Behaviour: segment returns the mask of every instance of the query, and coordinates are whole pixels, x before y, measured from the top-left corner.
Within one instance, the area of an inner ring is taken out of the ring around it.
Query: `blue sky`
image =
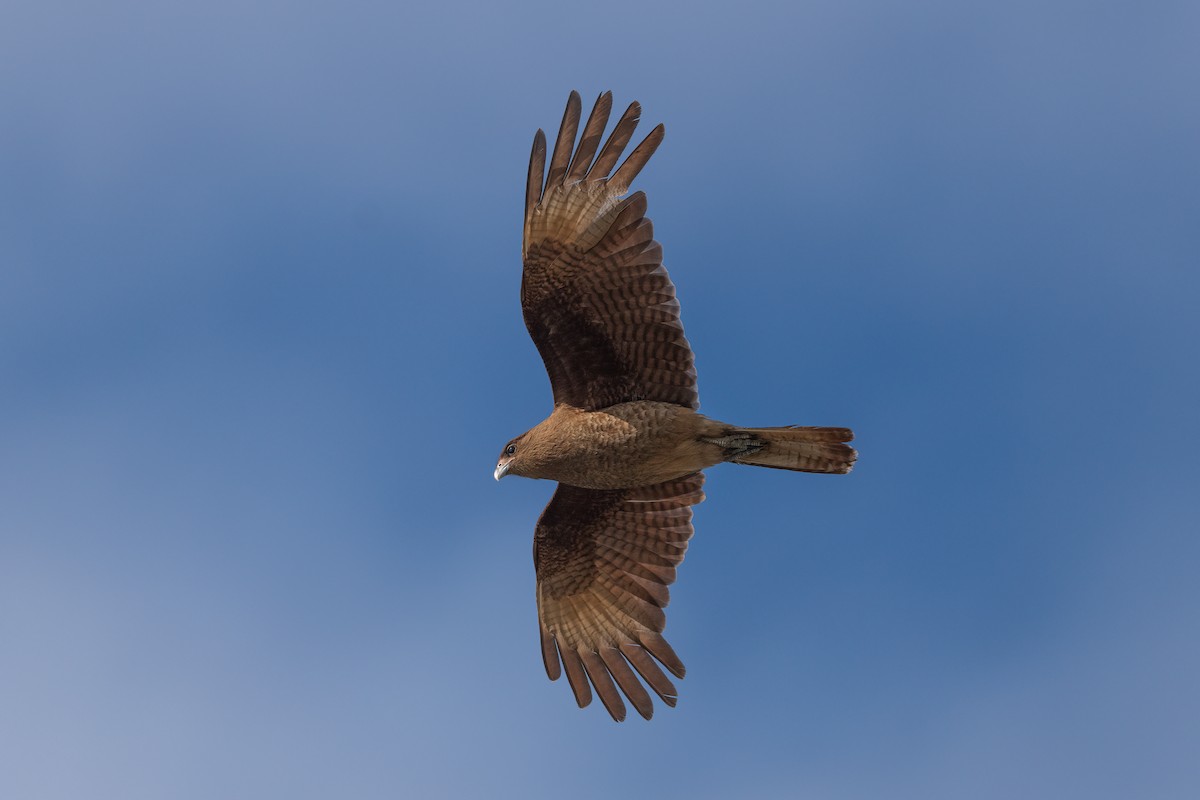
[[[0,493],[0,796],[21,798],[412,797],[683,795],[694,797],[1192,798],[1200,788],[1197,499],[1200,71],[1195,3],[963,3],[523,4],[96,3],[16,0],[0,25]],[[526,161],[534,129],[556,127],[569,89],[643,103],[645,124],[666,123],[666,141],[641,178],[697,357],[703,411],[738,424],[851,425],[862,459],[847,479],[724,466],[711,470],[692,548],[673,592],[667,634],[689,668],[678,708],[615,726],[599,706],[579,712],[566,685],[546,682],[536,644],[530,537],[552,485],[490,477],[499,448],[550,410],[549,385],[518,313],[520,222]]]

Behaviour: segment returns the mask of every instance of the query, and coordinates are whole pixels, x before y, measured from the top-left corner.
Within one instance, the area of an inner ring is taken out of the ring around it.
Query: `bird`
[[[536,524],[533,545],[541,651],[547,676],[556,681],[564,670],[578,707],[590,705],[593,688],[614,721],[625,720],[624,695],[645,720],[654,714],[648,687],[668,706],[675,707],[679,693],[662,668],[682,680],[685,666],[663,635],[670,586],[693,534],[692,509],[705,498],[703,470],[724,462],[812,473],[849,474],[857,457],[851,429],[840,427],[738,427],[700,415],[694,355],[683,330],[675,287],[663,265],[663,247],[655,240],[644,191],[628,191],[664,138],[661,123],[617,166],[639,121],[642,107],[633,101],[600,145],[612,111],[612,92],[600,94],[576,142],[582,110],[579,92],[571,91],[547,169],[547,139],[540,128],[534,138],[526,183],[520,296],[524,322],[549,374],[554,408],[546,419],[504,445],[493,474],[497,481],[509,475],[557,481],[557,488]]]

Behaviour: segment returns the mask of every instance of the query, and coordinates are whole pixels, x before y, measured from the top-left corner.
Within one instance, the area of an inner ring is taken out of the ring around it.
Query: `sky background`
[[[489,3],[81,2],[9,0],[0,12],[0,753],[0,796],[25,800],[394,797],[1193,798],[1200,794],[1199,471],[1200,7],[1195,2],[1006,2]],[[639,179],[680,296],[706,414],[745,425],[851,425],[862,459],[845,479],[727,466],[710,469],[692,546],[674,589],[666,634],[689,667],[678,707],[616,726],[599,705],[578,711],[566,684],[546,681],[537,646],[530,538],[552,484],[491,478],[499,448],[550,411],[549,384],[519,315],[520,225],[528,150],[536,127],[554,131],[570,89],[644,104],[643,133],[662,120],[667,140]]]

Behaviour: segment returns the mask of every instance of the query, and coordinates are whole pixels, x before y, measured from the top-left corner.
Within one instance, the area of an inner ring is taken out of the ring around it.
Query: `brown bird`
[[[545,133],[535,134],[526,187],[521,298],[525,324],[543,360],[552,385],[554,408],[549,418],[505,445],[493,475],[552,479],[560,484],[535,527],[534,552],[542,655],[549,679],[557,680],[562,663],[579,707],[590,704],[592,685],[614,720],[623,721],[626,710],[617,686],[645,719],[652,717],[653,701],[632,670],[669,706],[676,705],[677,690],[658,664],[682,679],[685,667],[663,636],[668,592],[693,532],[691,507],[704,499],[702,469],[726,462],[816,473],[848,474],[856,458],[850,429],[821,427],[742,428],[700,416],[693,353],[683,331],[675,289],[662,263],[662,247],[654,240],[644,192],[624,196],[663,139],[664,127],[659,124],[614,172],[640,118],[640,104],[632,102],[600,148],[612,105],[611,92],[601,93],[575,145],[581,114],[580,96],[571,92],[547,172]]]

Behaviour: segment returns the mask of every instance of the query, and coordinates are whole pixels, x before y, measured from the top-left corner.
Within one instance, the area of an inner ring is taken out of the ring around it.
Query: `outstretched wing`
[[[639,103],[631,104],[596,155],[613,103],[609,92],[600,95],[572,154],[581,111],[579,94],[571,93],[547,173],[545,135],[539,129],[534,141],[527,186],[523,246],[522,307],[527,328],[544,361],[556,401],[591,411],[633,400],[661,401],[698,408],[694,357],[683,332],[675,288],[662,265],[662,247],[654,239],[643,192],[621,199],[664,137],[663,125],[658,125],[611,176],[641,116]]]
[[[590,704],[592,685],[614,720],[623,721],[626,711],[616,685],[646,720],[653,714],[652,699],[631,670],[630,664],[667,705],[676,705],[676,688],[658,666],[658,661],[677,677],[684,677],[684,665],[661,634],[665,625],[664,607],[669,603],[668,585],[673,582],[692,533],[692,506],[704,500],[702,472],[657,485],[623,490],[590,490],[560,484],[536,526],[534,552],[542,653],[548,677],[556,681],[563,665],[579,707]]]

